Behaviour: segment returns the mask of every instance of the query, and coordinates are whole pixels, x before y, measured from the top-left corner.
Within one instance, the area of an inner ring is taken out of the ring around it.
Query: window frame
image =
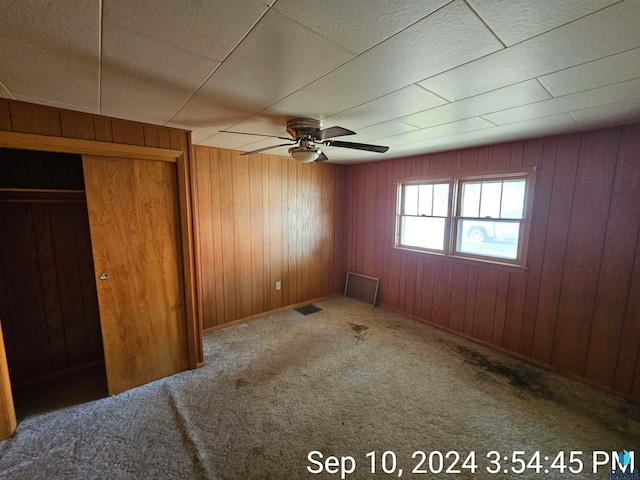
[[[433,255],[454,260],[478,262],[504,266],[524,270],[528,268],[528,254],[533,221],[533,212],[537,182],[538,166],[515,169],[509,169],[483,172],[463,173],[446,176],[440,175],[397,179],[395,183],[397,197],[396,201],[394,241],[394,248],[405,251],[421,254]],[[522,219],[498,219],[490,217],[492,221],[520,221],[516,258],[512,259],[488,255],[469,253],[459,251],[458,232],[462,219],[477,220],[483,217],[465,217],[461,216],[463,185],[467,183],[490,181],[518,180],[525,179]],[[444,227],[443,250],[432,249],[402,244],[402,218],[407,216],[404,212],[404,187],[410,185],[441,184],[449,183],[449,190],[448,209]]]

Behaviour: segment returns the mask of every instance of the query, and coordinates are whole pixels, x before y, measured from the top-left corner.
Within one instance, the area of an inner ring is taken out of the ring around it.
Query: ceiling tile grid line
[[[240,45],[251,33],[266,14],[275,2],[276,0],[273,1],[265,10],[262,14],[239,40],[220,62],[218,65],[216,65],[210,73],[184,102],[163,125],[168,125],[175,117],[203,87],[208,82],[218,69],[233,53]]]
[[[345,63],[336,67],[332,70],[296,90],[285,97],[264,108],[258,114],[268,110],[279,103],[309,86],[312,83],[340,68],[366,52],[373,49],[382,43],[401,33],[441,9],[454,2],[456,0],[444,0],[439,3],[443,3],[423,17],[421,17],[397,31],[385,38],[370,46],[365,50],[361,52],[353,52],[355,57],[346,61]],[[274,3],[274,8],[292,21],[306,28],[308,28],[315,33],[323,37],[322,32],[310,28],[305,24],[300,22],[278,9],[277,7],[285,2],[281,0]],[[386,93],[375,99],[370,100],[372,101],[391,94],[410,86],[409,84],[405,87],[401,87],[394,91]],[[227,128],[231,129],[242,123],[246,118],[227,127]],[[295,5],[296,12],[300,12],[300,2],[296,0]],[[364,102],[349,108],[356,108],[369,102]],[[426,88],[420,87],[428,92],[432,95],[436,95],[432,92],[429,92]],[[283,130],[279,133],[286,134],[286,130]],[[331,38],[324,37],[328,40],[334,42]],[[354,5],[358,2],[352,2],[351,5]],[[363,12],[358,8],[360,14]],[[342,112],[340,111],[335,113],[338,114]]]
[[[358,132],[344,140],[390,146],[384,154],[323,145],[330,162],[349,164],[559,133],[640,122],[640,0],[387,0],[383,2],[364,0],[197,0],[186,2],[167,0],[101,0],[79,4],[76,0],[0,0],[0,97],[190,130],[194,144],[247,151],[272,146],[274,139],[218,133],[225,128],[266,135],[286,136],[286,120],[302,116],[323,121],[326,127],[338,125]],[[268,153],[287,156],[287,149],[279,148]]]

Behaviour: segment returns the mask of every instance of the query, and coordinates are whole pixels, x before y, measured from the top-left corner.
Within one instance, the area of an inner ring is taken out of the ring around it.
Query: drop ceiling
[[[192,130],[194,144],[248,151],[283,142],[276,139],[221,133],[222,128],[283,137],[287,119],[304,116],[322,120],[326,127],[337,125],[359,132],[343,140],[390,146],[385,155],[327,146],[323,150],[333,163],[357,163],[636,122],[640,121],[640,0],[217,0],[0,0],[0,97]],[[267,152],[287,157],[286,147]]]

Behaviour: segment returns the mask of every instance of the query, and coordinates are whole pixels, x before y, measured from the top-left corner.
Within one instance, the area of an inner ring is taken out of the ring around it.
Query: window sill
[[[436,259],[461,264],[478,267],[492,267],[498,270],[505,271],[512,273],[525,273],[528,271],[528,267],[501,262],[499,260],[495,260],[480,258],[474,258],[456,255],[449,255],[442,253],[409,248],[407,247],[393,246],[392,249],[404,254],[407,254],[413,256],[427,256]]]

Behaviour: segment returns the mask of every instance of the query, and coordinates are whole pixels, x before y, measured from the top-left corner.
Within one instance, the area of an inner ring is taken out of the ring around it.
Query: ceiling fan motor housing
[[[288,120],[287,125],[287,132],[295,139],[303,139],[308,137],[314,132],[322,129],[323,125],[321,121],[313,119],[305,118],[297,118]]]

